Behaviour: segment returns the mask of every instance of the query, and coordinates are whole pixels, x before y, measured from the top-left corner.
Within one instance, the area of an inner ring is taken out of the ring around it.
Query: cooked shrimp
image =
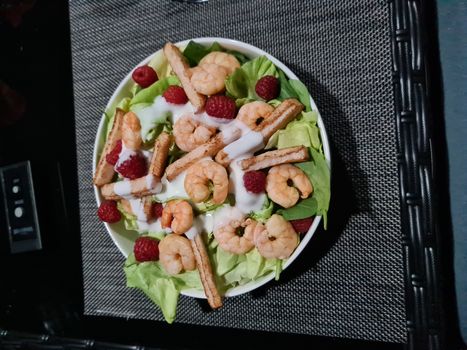
[[[224,202],[227,196],[229,184],[227,172],[225,168],[219,164],[209,159],[207,160],[201,160],[190,167],[187,172],[184,182],[184,187],[187,193],[194,202],[199,203],[207,200],[211,193],[211,184],[212,186],[212,202],[215,204],[220,204]]]
[[[196,263],[195,258],[190,241],[186,238],[182,236],[178,236],[173,234],[169,234],[160,241],[158,246],[159,250],[159,256],[160,262],[168,274],[175,275],[180,273],[183,271],[190,271],[196,269]]]
[[[206,95],[212,95],[220,92],[225,89],[225,80],[228,74],[227,69],[221,66],[211,63],[207,63],[202,66],[198,66],[193,68],[192,69],[191,83],[197,92]]]
[[[240,108],[236,119],[241,121],[251,129],[253,129],[259,125],[263,120],[267,118],[274,109],[271,105],[261,101],[254,101],[244,105]]]
[[[190,118],[190,116],[186,115],[177,120],[173,128],[173,132],[177,146],[183,151],[188,152],[205,143],[214,135],[216,131],[216,127],[210,127]]]
[[[163,228],[171,228],[174,233],[180,235],[184,233],[190,229],[193,223],[193,211],[191,205],[187,201],[181,200],[172,200],[167,203],[164,207],[161,219],[161,224]]]
[[[136,150],[140,149],[142,143],[141,132],[141,127],[139,119],[136,114],[132,112],[129,112],[124,115],[123,119],[122,128],[122,137],[123,143],[125,147],[132,150]]]
[[[275,166],[270,169],[266,178],[266,191],[271,200],[285,208],[289,208],[296,204],[299,198],[306,198],[313,192],[313,187],[307,175],[299,168],[290,164],[284,164]]]
[[[297,246],[299,241],[297,233],[294,230],[291,224],[280,215],[274,214],[267,221],[264,230],[255,230],[254,242],[260,254],[261,255],[266,258],[271,258],[286,259],[291,255]]]
[[[198,66],[203,66],[206,64],[215,64],[219,66],[224,67],[227,71],[228,75],[232,74],[236,69],[240,67],[240,64],[236,57],[230,54],[223,52],[216,51],[210,53],[201,59]]]
[[[214,230],[214,235],[220,246],[225,251],[235,254],[244,254],[250,251],[254,246],[254,240],[255,234],[265,229],[262,224],[250,219],[244,220],[246,221],[232,220],[226,225],[221,226]]]

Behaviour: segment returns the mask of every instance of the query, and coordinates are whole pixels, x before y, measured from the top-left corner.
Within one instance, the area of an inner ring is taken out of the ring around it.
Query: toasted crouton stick
[[[124,210],[128,213],[132,215],[136,215],[138,220],[148,221],[154,218],[154,214],[152,208],[153,201],[150,195],[145,197],[141,198],[141,201],[131,203],[128,199],[121,199],[120,202]],[[135,205],[137,205],[136,212],[135,211]]]
[[[153,155],[152,157],[148,175],[132,180],[126,180],[104,185],[101,189],[101,193],[105,199],[112,200],[128,197],[136,197],[140,198],[152,194],[160,192],[161,188],[160,179],[162,177],[170,146],[172,140],[170,135],[164,132],[159,135],[155,143]]]
[[[122,137],[122,127],[123,117],[125,113],[122,109],[116,109],[115,113],[114,122],[111,130],[109,134],[104,147],[99,161],[97,166],[93,181],[96,186],[102,186],[111,182],[115,173],[114,166],[110,164],[106,161],[106,157],[115,147],[117,143]]]
[[[159,178],[163,176],[170,147],[172,143],[172,136],[165,132],[162,132],[155,141],[153,153],[149,170],[149,174],[151,174]]]
[[[204,157],[213,156],[218,153],[221,149],[234,140],[240,137],[241,133],[240,129],[232,128],[233,129],[226,130],[214,136],[206,143],[197,147],[184,156],[168,166],[166,172],[167,178],[170,182],[182,172]]]
[[[118,200],[124,198],[131,197],[135,197],[140,198],[152,194],[159,193],[163,189],[159,179],[151,174],[140,178],[132,180],[127,180],[111,183],[104,185],[101,189],[101,193],[104,198],[108,200]]]
[[[271,112],[270,116],[262,121],[256,128],[242,136],[237,140],[229,144],[220,151],[216,156],[215,160],[219,163],[225,166],[229,165],[232,159],[249,152],[260,150],[273,134],[284,127],[302,111],[304,107],[297,99],[286,99],[275,109]]]
[[[164,47],[164,53],[169,63],[173,70],[180,80],[181,83],[190,102],[194,105],[198,112],[201,111],[204,106],[206,98],[204,95],[198,93],[194,88],[191,82],[191,71],[189,66],[184,57],[180,51],[176,46],[171,43],[167,43]]]
[[[202,283],[209,305],[214,309],[220,308],[223,304],[222,299],[217,289],[215,281],[213,274],[210,260],[206,250],[206,248],[200,234],[195,234],[195,236],[190,240],[191,244]]]
[[[239,163],[242,170],[247,171],[258,170],[270,167],[277,165],[288,163],[301,162],[305,161],[309,159],[307,148],[304,146],[295,146],[297,147],[282,148],[284,149],[269,151],[264,153],[253,157],[242,160]]]
[[[129,149],[134,150],[140,150],[142,142],[141,133],[141,125],[139,119],[136,114],[130,111],[125,114],[123,118],[122,131],[122,141],[124,146]]]

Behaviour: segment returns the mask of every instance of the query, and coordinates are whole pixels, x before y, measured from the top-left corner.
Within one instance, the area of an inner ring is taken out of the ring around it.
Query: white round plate
[[[224,48],[237,51],[251,58],[261,56],[265,56],[273,62],[276,66],[282,70],[289,79],[299,79],[294,73],[280,61],[264,51],[252,45],[235,40],[222,38],[210,37],[192,39],[180,42],[175,44],[179,47],[183,48],[192,40],[200,44],[209,45],[217,41]],[[124,228],[122,219],[119,223],[113,224],[104,223],[105,226],[113,241],[124,256],[127,257],[132,252],[134,242],[138,236],[138,232],[129,231]],[[133,83],[131,75],[135,68],[147,64],[157,55],[160,59],[164,59],[161,49],[145,59],[136,66],[132,68],[128,74],[121,82],[110,99],[105,110],[113,109],[129,90]],[[259,287],[272,280],[275,275],[273,272],[254,281],[252,281],[244,285],[235,287],[228,290],[225,295],[227,297],[237,296],[251,291]],[[321,216],[316,216],[308,232],[302,236],[300,243],[292,255],[287,259],[283,265],[283,269],[287,268],[300,254],[312,237],[321,221]],[[331,167],[330,148],[325,128],[317,107],[313,99],[310,98],[311,108],[318,113],[318,124],[324,152],[329,167]],[[97,131],[93,155],[93,174],[99,160],[98,156],[102,149],[104,144],[104,127],[105,116],[103,115]],[[205,298],[204,292],[197,290],[185,290],[181,292],[184,295],[199,298]],[[97,186],[94,187],[98,207],[103,199]]]

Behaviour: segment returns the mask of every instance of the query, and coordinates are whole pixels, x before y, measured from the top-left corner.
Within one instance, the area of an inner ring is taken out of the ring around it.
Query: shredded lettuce
[[[178,300],[180,292],[185,289],[195,289],[202,290],[202,284],[197,270],[185,272],[174,276],[167,274],[162,267],[159,262],[148,262],[138,263],[135,259],[134,255],[130,254],[125,263],[124,268],[128,287],[139,289],[147,295],[153,302],[159,306],[167,323],[172,323],[175,319]]]
[[[256,82],[262,77],[268,75],[278,76],[278,71],[275,65],[265,56],[260,56],[245,63],[239,68],[235,70],[233,74],[228,77],[225,82],[227,94],[235,99],[236,99],[237,107],[254,100],[262,100],[256,95],[255,88]]]

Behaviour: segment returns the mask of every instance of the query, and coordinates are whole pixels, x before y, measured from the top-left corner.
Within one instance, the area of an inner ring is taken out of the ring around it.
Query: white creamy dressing
[[[235,206],[233,207],[229,205],[225,205],[213,213],[213,231],[223,226],[225,226],[231,221],[236,220],[240,221],[244,219],[244,214]]]
[[[238,158],[243,155],[248,154],[252,154],[257,151],[264,147],[263,135],[259,132],[254,131],[250,131],[245,134],[237,140],[229,144],[223,149],[225,153],[229,156],[229,158],[233,160]]]
[[[165,176],[161,180],[162,188],[161,192],[157,195],[157,199],[162,202],[164,202],[172,198],[189,198],[188,194],[186,193],[184,185],[184,181],[186,176],[186,171],[181,172],[176,178],[171,181],[168,181]]]
[[[114,189],[115,194],[126,199],[130,200],[136,198],[132,193],[132,185],[131,187],[132,182],[129,180],[123,180],[121,181],[117,181],[114,185]],[[162,185],[154,175],[148,174],[145,178],[145,187],[149,192],[153,194],[159,194],[162,190]]]
[[[152,158],[153,152],[146,150],[142,150],[141,153],[146,160],[146,161],[148,168],[149,168]]]
[[[129,202],[133,213],[136,217],[138,221],[143,221],[147,222],[148,220],[147,216],[144,210],[144,202],[140,199],[130,199]]]
[[[131,149],[127,148],[123,142],[122,143],[122,148],[118,158],[117,162],[114,167],[115,170],[124,162],[130,158],[132,156],[133,156],[137,154],[137,152]]]
[[[138,227],[141,231],[152,232],[156,233],[161,232],[169,233],[172,232],[170,228],[162,228],[161,221],[162,220],[158,219],[154,221],[149,223],[146,221],[148,220],[144,221],[137,220],[137,223]]]
[[[256,194],[247,191],[244,185],[243,179],[244,171],[240,167],[238,163],[239,160],[249,157],[251,155],[247,155],[236,159],[231,162],[229,167],[230,171],[229,192],[235,194],[236,206],[242,213],[247,214],[253,212],[260,211],[265,203],[266,197],[265,193]]]
[[[193,226],[184,234],[191,239],[201,232],[211,232],[217,228],[226,225],[232,220],[242,220],[248,213],[261,210],[266,198],[265,193],[255,194],[247,191],[243,182],[244,171],[238,166],[238,161],[252,156],[254,152],[264,147],[263,137],[261,133],[252,131],[249,127],[239,120],[227,120],[211,117],[204,112],[195,114],[195,109],[190,102],[183,105],[170,104],[161,96],[157,96],[152,105],[134,110],[140,120],[141,126],[141,134],[144,139],[149,131],[159,123],[167,118],[174,124],[180,118],[186,115],[191,116],[192,119],[209,126],[215,127],[220,130],[223,140],[227,145],[224,150],[232,161],[229,167],[230,172],[229,179],[229,193],[234,194],[236,203],[234,207],[227,204],[215,211],[199,215],[194,219]],[[186,170],[169,182],[164,175],[154,192],[158,201],[165,202],[173,198],[189,198],[184,186]],[[151,223],[147,222],[141,200],[135,199],[130,201],[133,211],[138,218],[137,223],[140,230],[150,232],[170,232],[170,230],[161,228],[160,219]],[[128,185],[128,181],[122,181],[115,186],[115,192],[126,198],[131,197],[131,189]],[[152,153],[144,150],[145,157],[150,161]],[[147,185],[155,185],[148,176]]]
[[[122,180],[124,181],[119,181],[114,184],[114,191],[116,195],[126,198],[129,196],[131,196],[131,182],[127,180]]]
[[[219,118],[215,118],[211,117],[205,112],[202,113],[192,114],[192,119],[208,126],[215,127],[221,130],[227,126],[232,123],[232,120]]]
[[[152,104],[144,107],[134,108],[133,111],[139,118],[141,126],[141,138],[145,141],[150,130],[156,127],[156,125],[164,121],[168,118],[174,124],[182,116],[186,114],[191,115],[194,113],[194,108],[191,103],[188,103],[181,105],[174,104],[167,102],[163,96],[157,96]]]

